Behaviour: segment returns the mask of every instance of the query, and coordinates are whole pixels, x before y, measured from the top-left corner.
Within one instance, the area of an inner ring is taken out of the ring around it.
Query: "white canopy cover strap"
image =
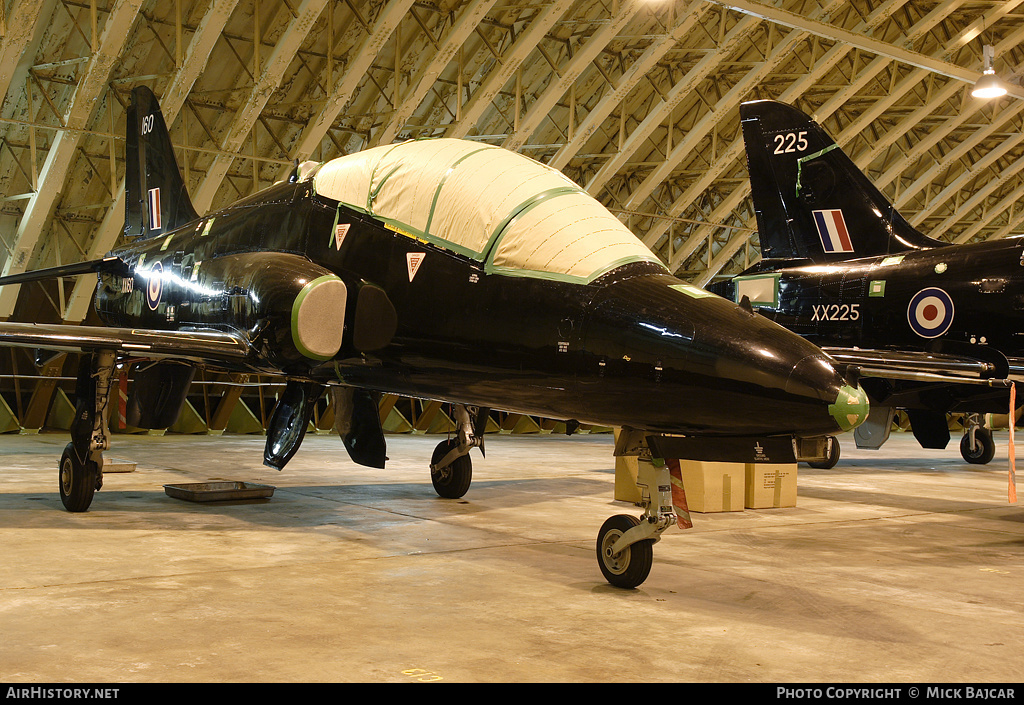
[[[649,262],[664,266],[657,257],[599,202],[558,171],[529,158],[502,148],[465,140],[447,138],[409,141],[370,149],[326,162],[313,174],[317,193],[374,216],[393,230],[483,262],[486,272],[581,283],[588,283],[619,266],[633,262]]]

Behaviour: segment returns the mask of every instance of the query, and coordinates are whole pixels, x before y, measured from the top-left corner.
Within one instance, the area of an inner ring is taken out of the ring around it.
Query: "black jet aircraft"
[[[819,125],[801,111],[780,102],[762,100],[741,104],[740,111],[762,259],[741,275],[708,288],[736,301],[748,300],[759,312],[825,349],[834,359],[859,366],[871,406],[870,419],[854,432],[858,447],[877,448],[887,439],[895,409],[906,409],[916,439],[924,448],[945,448],[950,439],[946,413],[967,411],[970,424],[959,446],[967,462],[987,463],[995,454],[991,432],[982,425],[983,413],[1008,413],[1011,379],[1019,379],[1024,367],[1024,244],[1020,236],[973,244],[954,245],[929,238],[910,225]],[[833,444],[834,455],[823,465],[832,466],[838,458],[838,444]]]
[[[616,451],[658,458],[714,457],[791,462],[797,457],[825,458],[830,437],[866,419],[866,396],[848,370],[840,372],[816,346],[751,311],[677,279],[608,211],[558,171],[501,148],[464,140],[421,140],[373,148],[321,164],[298,164],[289,178],[217,212],[199,216],[189,200],[156,99],[148,87],[135,88],[127,117],[125,245],[100,260],[7,276],[0,285],[87,273],[99,276],[93,304],[103,326],[0,323],[0,344],[82,353],[76,388],[76,418],[59,466],[60,497],[68,511],[85,512],[101,484],[111,384],[117,362],[129,359],[135,367],[128,405],[128,425],[164,429],[176,419],[197,365],[220,371],[273,374],[288,380],[269,423],[264,462],[281,470],[298,449],[316,401],[329,389],[341,437],[353,462],[383,469],[387,455],[376,402],[380,393],[452,402],[459,432],[438,445],[430,462],[432,484],[442,497],[461,497],[471,484],[470,448],[483,448],[483,426],[490,408],[626,428]],[[666,469],[650,462],[643,521],[626,515],[610,518],[599,534],[597,550],[603,574],[614,584],[633,587],[647,577],[652,545],[675,519]]]

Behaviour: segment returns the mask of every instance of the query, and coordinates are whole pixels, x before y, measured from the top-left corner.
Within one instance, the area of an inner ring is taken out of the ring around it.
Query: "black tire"
[[[813,468],[820,469],[831,469],[837,464],[840,458],[840,445],[837,438],[832,437],[830,447],[829,455],[824,461],[809,461],[808,465]]]
[[[65,448],[60,461],[58,479],[61,500],[66,510],[70,512],[84,512],[88,510],[97,487],[99,475],[98,466],[94,461],[88,460],[83,462],[79,459],[72,443],[68,443]]]
[[[646,580],[653,564],[653,539],[647,539],[636,542],[617,554],[611,554],[611,546],[628,530],[640,524],[640,520],[630,515],[615,515],[606,520],[600,530],[597,540],[597,558],[603,575],[608,582],[617,587],[629,589],[635,588]]]
[[[970,449],[970,436],[969,432],[964,434],[960,443],[960,451],[962,456],[965,461],[971,464],[987,464],[993,459],[995,452],[995,444],[990,430],[981,428],[975,430],[976,449]]]
[[[447,467],[439,470],[432,469],[449,451],[458,445],[458,440],[453,438],[441,442],[434,450],[431,461],[431,479],[435,490],[440,497],[450,499],[457,499],[463,497],[467,492],[472,482],[472,461],[468,454],[458,458]]]

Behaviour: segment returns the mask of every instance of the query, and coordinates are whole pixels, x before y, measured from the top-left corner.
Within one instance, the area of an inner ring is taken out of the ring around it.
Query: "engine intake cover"
[[[340,349],[343,341],[344,327],[338,323],[344,320],[345,309],[347,300],[347,287],[341,279],[331,273],[319,277],[306,284],[296,297],[292,307],[291,325],[292,339],[297,350],[306,357],[318,360],[326,360],[332,358]]]

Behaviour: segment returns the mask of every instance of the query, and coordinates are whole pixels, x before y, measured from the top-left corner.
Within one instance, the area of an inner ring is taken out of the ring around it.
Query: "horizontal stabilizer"
[[[17,284],[91,273],[107,273],[124,276],[128,276],[132,273],[130,267],[118,257],[111,256],[100,259],[36,270],[0,277],[0,286],[12,284]]]

